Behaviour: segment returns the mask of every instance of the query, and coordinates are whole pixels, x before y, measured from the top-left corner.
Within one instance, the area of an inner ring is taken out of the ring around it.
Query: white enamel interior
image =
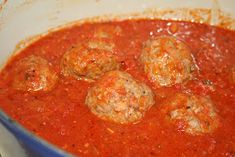
[[[225,12],[230,14],[235,18],[235,0],[195,0],[197,1],[189,0],[52,0],[48,1],[44,0],[8,0],[6,4],[3,7],[2,11],[0,11],[0,51],[1,55],[0,64],[4,63],[4,62],[14,49],[16,44],[20,41],[28,37],[45,32],[49,29],[75,20],[82,19],[89,17],[98,16],[106,14],[122,14],[140,12],[144,11],[149,8],[162,9],[189,8],[211,8],[217,4],[220,9]],[[5,0],[0,0],[2,2]]]

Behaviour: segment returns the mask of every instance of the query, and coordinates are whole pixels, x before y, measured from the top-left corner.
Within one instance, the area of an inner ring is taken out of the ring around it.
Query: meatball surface
[[[13,70],[14,76],[15,76],[12,82],[12,87],[18,90],[25,91],[49,91],[54,87],[58,80],[57,74],[53,71],[48,62],[48,61],[38,56],[32,55],[22,59],[16,63],[15,67]]]
[[[110,39],[114,37],[115,36],[121,36],[123,33],[122,28],[120,26],[116,26],[112,25],[113,26],[107,25],[102,25],[104,26],[100,26],[96,28],[95,28],[93,37],[94,36],[96,38],[106,38]]]
[[[187,79],[191,78],[191,73],[195,68],[193,59],[189,48],[186,44],[179,40],[173,37],[163,36],[155,38],[151,39],[150,39],[145,42],[143,46],[142,51],[140,58],[140,61],[144,68],[144,70],[150,80],[155,83],[155,85],[159,87],[162,86],[171,86],[178,83],[181,83]]]
[[[72,76],[79,79],[86,79],[91,80],[96,79],[106,72],[113,70],[119,69],[120,65],[110,49],[109,45],[106,44],[106,43],[99,40],[98,41],[94,41],[81,44],[75,46],[68,50],[64,55],[61,62],[62,72],[63,75],[68,76]]]
[[[105,51],[110,51],[108,52],[115,53],[113,52],[115,47],[114,41],[113,43],[112,40],[106,39],[100,39],[96,38],[94,39],[90,39],[87,44],[87,47],[91,49],[97,49]]]
[[[153,93],[149,87],[143,83],[136,80],[129,74],[125,72],[119,71],[110,71],[102,76],[94,85],[94,86],[89,89],[86,99],[85,103],[95,115],[104,120],[109,120],[114,122],[124,124],[122,123],[127,123],[139,121],[143,117],[145,113],[154,103],[154,97]]]
[[[235,86],[235,64],[231,69],[231,73],[230,71],[231,75],[231,80],[232,84],[234,84]]]
[[[179,130],[187,132],[189,134],[194,135],[198,135],[213,132],[218,126],[219,121],[218,118],[214,105],[209,97],[207,97],[196,95],[180,93],[177,93],[176,95],[171,98],[170,99],[165,105],[164,103],[163,111],[164,113],[171,122],[176,124],[176,125]]]

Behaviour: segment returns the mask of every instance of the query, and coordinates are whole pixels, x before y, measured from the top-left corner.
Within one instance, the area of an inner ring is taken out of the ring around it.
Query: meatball
[[[195,69],[193,58],[190,51],[189,47],[186,44],[179,40],[175,38],[166,36],[162,36],[156,38],[150,39],[145,42],[143,46],[142,51],[140,58],[140,61],[144,68],[144,70],[148,77],[152,82],[154,82],[157,87],[164,86],[171,86],[178,83],[181,83],[187,79],[189,79],[191,76],[192,71]]]
[[[94,37],[97,38],[106,38],[110,39],[114,37],[115,36],[121,36],[123,33],[122,28],[119,26],[105,25],[101,25],[103,26],[99,26],[95,28],[94,33]]]
[[[230,71],[231,75],[231,80],[232,84],[234,84],[235,86],[235,64],[231,69],[231,73]]]
[[[117,37],[122,35],[123,33],[122,28],[120,26],[106,25],[100,25],[102,26],[97,26],[93,31],[93,35],[91,39],[89,40],[88,45],[91,48],[96,48],[105,50],[110,51],[114,51],[115,46],[115,42],[114,37]]]
[[[138,122],[144,115],[147,110],[154,104],[154,97],[153,93],[149,87],[143,83],[136,80],[129,74],[125,72],[119,71],[110,71],[102,76],[94,85],[94,86],[90,88],[86,97],[85,104],[90,108],[91,112],[100,118],[105,120],[109,120],[114,122],[123,124],[124,123]]]
[[[93,49],[97,49],[111,52],[113,53],[115,45],[111,40],[105,39],[90,39],[88,42],[88,48]]]
[[[24,58],[17,62],[13,70],[13,74],[11,75],[15,76],[13,79],[12,83],[12,87],[18,90],[25,91],[49,91],[54,87],[57,82],[58,78],[57,75],[50,65],[47,60],[46,60],[41,57],[32,55],[25,58]]]
[[[61,63],[62,70],[62,74],[66,76],[72,76],[79,79],[93,80],[96,79],[102,75],[106,72],[113,70],[119,69],[120,65],[114,55],[113,55],[112,51],[109,51],[109,47],[104,43],[101,42],[103,41],[92,41],[92,43],[88,42],[81,44],[79,44],[74,47],[73,47],[66,52],[63,57]]]
[[[209,133],[213,132],[218,126],[218,118],[215,107],[214,106],[210,98],[202,96],[190,94],[177,93],[176,95],[171,98],[170,99],[163,107],[163,112],[172,123],[175,123],[179,130],[185,131],[189,134],[194,135]]]

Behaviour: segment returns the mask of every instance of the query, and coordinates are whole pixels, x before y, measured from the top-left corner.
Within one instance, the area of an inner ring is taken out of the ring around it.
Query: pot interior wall
[[[32,1],[26,0],[18,0],[20,1],[8,0],[5,4],[3,0],[0,11],[0,50],[1,56],[0,61],[0,65],[4,63],[11,54],[17,44],[21,41],[35,35],[45,32],[51,28],[76,20],[90,17],[97,16],[112,14],[125,14],[138,12],[142,12],[148,9],[152,8],[160,10],[165,9],[190,8],[218,8],[228,13],[235,17],[235,11],[233,7],[235,4],[235,0],[199,0],[195,1],[187,0],[173,0],[175,1],[168,0],[164,1],[160,0],[118,0],[120,1],[112,0],[54,0],[46,1],[36,0]]]

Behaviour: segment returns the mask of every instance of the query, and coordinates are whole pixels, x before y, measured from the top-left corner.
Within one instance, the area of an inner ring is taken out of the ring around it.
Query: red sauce
[[[0,107],[14,119],[37,135],[43,138],[65,150],[77,155],[86,156],[154,156],[169,157],[200,156],[235,157],[235,88],[234,77],[235,55],[235,32],[202,24],[184,22],[153,20],[128,20],[126,21],[89,24],[89,23],[78,26],[69,27],[49,34],[30,45],[17,55],[13,57],[0,74]],[[153,90],[155,94],[156,104],[148,111],[143,119],[138,124],[118,124],[102,120],[93,115],[84,103],[87,91],[92,84],[87,82],[60,75],[60,61],[63,55],[71,46],[92,36],[92,30],[103,26],[107,27],[114,26],[119,26],[122,30],[122,35],[115,36],[113,39],[116,45],[115,52],[122,64],[122,69],[132,74],[135,78],[148,84]],[[183,84],[165,88],[157,88],[147,79],[140,66],[138,60],[142,47],[142,43],[152,36],[159,36],[162,35],[168,35],[177,37],[186,43],[191,49],[199,69],[194,79]],[[166,122],[163,114],[160,110],[161,103],[165,101],[167,97],[173,95],[177,91],[189,91],[201,95],[206,95],[210,96],[217,109],[220,122],[218,127],[213,133],[193,136],[179,130],[174,126]],[[53,90],[49,92],[24,92],[13,89],[10,84],[13,77],[8,75],[8,72],[13,66],[16,61],[31,54],[35,54],[44,58],[52,64],[55,70],[59,75],[59,82]]]

